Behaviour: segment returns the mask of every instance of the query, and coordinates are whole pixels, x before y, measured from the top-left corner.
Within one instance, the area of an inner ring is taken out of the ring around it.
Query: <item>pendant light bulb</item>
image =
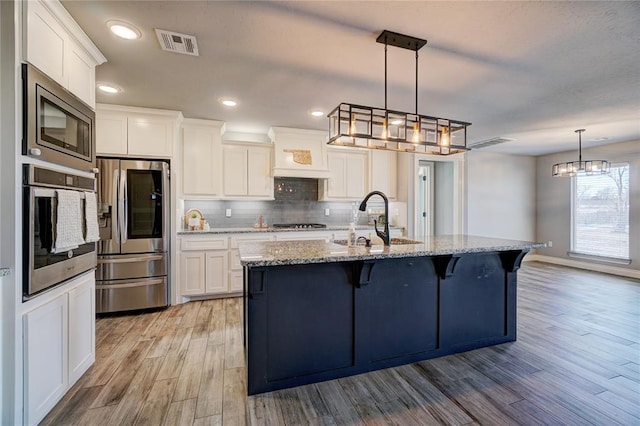
[[[445,128],[444,126],[441,132],[440,145],[443,146],[449,146],[450,142],[449,137],[446,126]]]
[[[356,114],[352,112],[351,117],[349,133],[350,135],[354,135],[357,133],[356,118]]]
[[[412,142],[415,143],[419,143],[420,141],[420,129],[419,122],[417,121],[415,121],[413,125],[413,133]]]
[[[388,128],[387,119],[386,116],[383,120],[382,132],[381,133],[381,138],[385,140],[388,138]]]

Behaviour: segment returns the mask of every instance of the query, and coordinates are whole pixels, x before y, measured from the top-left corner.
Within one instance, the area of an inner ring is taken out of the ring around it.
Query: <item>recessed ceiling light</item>
[[[112,94],[118,93],[122,91],[122,89],[118,87],[111,84],[103,83],[97,83],[97,88],[103,92],[107,93]]]
[[[237,106],[237,101],[234,100],[230,98],[220,98],[219,101],[221,103],[225,106],[229,107],[233,107]]]
[[[324,112],[320,110],[312,110],[310,114],[315,117],[320,117],[324,116]]]
[[[403,122],[403,120],[399,119],[398,119],[391,121],[391,123],[389,124],[396,125],[401,125]]]
[[[610,139],[607,137],[598,137],[596,138],[590,140],[592,141],[604,141]]]
[[[141,32],[137,28],[130,24],[120,21],[111,20],[106,23],[108,27],[112,33],[121,38],[129,40],[135,40],[141,38]]]

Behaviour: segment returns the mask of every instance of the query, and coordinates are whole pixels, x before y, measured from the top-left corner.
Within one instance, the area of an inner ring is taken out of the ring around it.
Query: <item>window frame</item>
[[[631,263],[630,252],[631,245],[630,236],[630,229],[627,229],[627,257],[614,257],[597,254],[580,252],[575,250],[576,244],[576,211],[577,181],[579,176],[573,176],[571,179],[571,203],[570,246],[570,250],[566,253],[569,257],[587,260],[594,260],[603,262],[627,265]],[[620,167],[628,167],[628,174],[627,178],[630,179],[631,171],[631,163],[624,161],[611,163],[610,167],[610,171]],[[630,203],[631,190],[629,187],[627,195]],[[628,227],[631,225],[629,216],[628,221]],[[629,186],[632,184],[629,180]]]

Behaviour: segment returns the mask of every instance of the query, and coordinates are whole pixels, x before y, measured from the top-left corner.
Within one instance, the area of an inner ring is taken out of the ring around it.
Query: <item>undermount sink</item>
[[[421,241],[414,240],[403,238],[398,237],[394,238],[391,238],[390,243],[392,245],[401,245],[420,244],[423,242]],[[348,240],[333,240],[334,243],[346,246],[348,245]],[[360,239],[357,244],[359,246],[365,246],[364,240]],[[374,245],[383,245],[381,244],[371,244]]]

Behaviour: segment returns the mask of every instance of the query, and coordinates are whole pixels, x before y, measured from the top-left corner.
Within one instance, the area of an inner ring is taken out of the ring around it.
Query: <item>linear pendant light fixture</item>
[[[376,38],[376,42],[384,44],[385,70],[385,89],[384,108],[380,108],[344,103],[339,104],[329,115],[329,140],[327,144],[354,147],[444,155],[454,154],[467,151],[467,127],[472,123],[418,114],[418,51],[428,42],[425,40],[385,30]],[[415,51],[415,113],[410,113],[387,109],[387,45]]]
[[[574,131],[579,134],[579,158],[577,162],[566,162],[554,164],[552,168],[552,177],[570,177],[580,175],[597,175],[606,174],[609,172],[610,162],[606,160],[582,160],[581,147],[581,135],[586,129],[579,129]]]

